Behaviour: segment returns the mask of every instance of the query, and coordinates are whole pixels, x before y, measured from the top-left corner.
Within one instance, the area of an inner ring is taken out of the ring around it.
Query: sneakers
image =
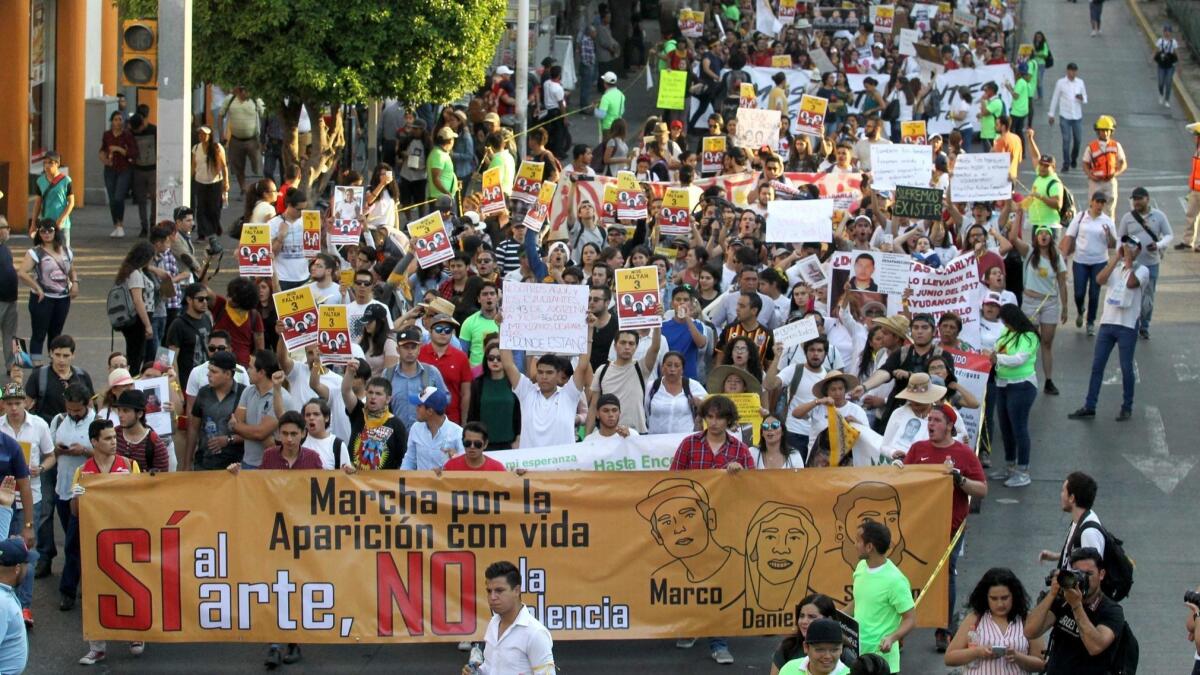
[[[991,468],[990,451],[984,450],[979,454],[979,460],[981,465],[983,469]]]
[[[1083,314],[1077,314],[1075,321],[1076,328],[1082,327],[1084,320]]]
[[[1051,379],[1047,379],[1044,386],[1044,393],[1048,395],[1059,395],[1059,391]]]
[[[1090,34],[1090,37],[1095,37],[1098,35],[1098,31],[1094,30],[1092,30]]]
[[[1082,419],[1090,419],[1095,417],[1096,413],[1094,409],[1089,409],[1085,407],[1081,407],[1068,415],[1069,419],[1077,420]]]
[[[696,642],[696,638],[685,638],[683,639],[678,639],[675,644],[676,647],[680,649],[689,649],[693,647]]]
[[[141,641],[135,641],[130,643],[130,651],[131,655],[135,656],[139,656],[143,654],[145,649],[145,643]]]
[[[38,579],[44,578],[51,575],[52,571],[52,559],[48,558],[40,558],[36,565],[33,578]]]
[[[279,647],[274,645],[269,648],[268,655],[264,663],[265,668],[269,670],[276,670],[282,663],[282,655]]]
[[[734,659],[728,648],[723,647],[712,651],[711,656],[715,662],[721,665],[729,665],[734,663]]]
[[[1094,324],[1088,324],[1086,329],[1086,333],[1087,337],[1094,337],[1096,333]]]
[[[1148,329],[1140,329],[1139,332],[1139,336],[1144,340],[1150,340],[1150,334]]]
[[[105,660],[107,652],[91,650],[78,661],[79,665],[83,665],[87,666],[94,665]]]
[[[1115,420],[1119,422],[1126,421],[1130,420],[1132,415],[1131,410],[1126,408],[1121,408]]]
[[[60,606],[59,604],[60,611],[71,611],[75,606],[76,600],[74,594],[68,594],[62,593],[60,596]]]
[[[935,632],[935,648],[938,653],[945,653],[949,645],[951,636],[948,630],[939,628]]]
[[[22,608],[22,616],[27,629],[32,629],[34,625],[34,620],[32,614],[31,608]]]
[[[109,234],[110,238],[125,238],[125,233],[123,227],[117,226],[119,227],[114,227],[113,231]]]
[[[1004,467],[987,475],[988,477],[993,480],[1007,481],[1015,473],[1016,469],[1015,464],[1009,463]]]
[[[1026,470],[1024,471],[1017,469],[1009,479],[1004,482],[1004,486],[1010,488],[1016,488],[1025,487],[1031,485],[1031,478]]]
[[[297,643],[289,643],[282,658],[282,662],[285,664],[294,664],[300,661],[302,658],[300,647]]]

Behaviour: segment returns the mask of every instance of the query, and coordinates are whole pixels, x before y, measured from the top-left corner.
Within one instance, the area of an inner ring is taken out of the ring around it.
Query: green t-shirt
[[[494,154],[489,164],[488,169],[499,167],[501,168],[500,181],[502,192],[507,196],[511,195],[515,179],[516,168],[514,159],[507,149],[502,149],[501,151]]]
[[[879,642],[898,628],[901,622],[901,615],[915,607],[910,582],[890,559],[876,569],[869,568],[865,560],[861,560],[853,573],[854,617],[859,626],[860,654],[878,653],[888,661],[892,673],[900,673],[900,644],[895,642],[886,654],[878,651]]]
[[[1032,80],[1018,79],[1013,86],[1013,97],[1011,109],[1011,115],[1015,117],[1026,117],[1029,113],[1029,107],[1031,96],[1036,90]]]
[[[457,190],[457,177],[454,171],[453,161],[449,153],[439,147],[434,147],[427,159],[427,182],[426,199],[432,199],[444,195],[453,195]],[[435,168],[441,170],[441,181],[443,185],[449,184],[449,191],[445,191],[435,182],[433,172]]]
[[[740,22],[741,15],[739,6],[735,3],[732,4],[724,5],[722,10],[725,17],[736,23]]]
[[[1031,333],[1016,334],[1005,327],[996,342],[997,351],[1002,347],[1005,354],[1012,356],[1023,354],[1029,355],[1025,363],[1018,366],[1006,366],[999,363],[996,364],[996,377],[1006,382],[1012,382],[1027,379],[1035,374],[1037,356],[1040,344],[1038,338]]]
[[[604,116],[601,120],[601,127],[603,131],[608,131],[615,120],[623,117],[625,109],[625,97],[623,93],[615,87],[610,87],[604,93],[599,104],[599,109],[604,111]]]
[[[1003,112],[1003,103],[998,96],[991,99],[986,105],[986,109],[989,114],[980,117],[980,139],[992,140],[996,138],[997,134],[995,127],[995,121]]]
[[[808,663],[808,657],[806,656],[799,659],[795,659],[788,662],[779,670],[779,675],[809,675],[807,667]],[[843,663],[838,660],[831,675],[849,675],[850,669]]]
[[[1032,91],[1036,92],[1037,83],[1040,76],[1040,71],[1043,65],[1037,60],[1036,53],[1034,58],[1027,61],[1028,70],[1030,77],[1029,83]]]
[[[483,360],[484,338],[490,333],[499,333],[498,324],[492,319],[488,319],[478,312],[468,317],[463,323],[460,330],[460,339],[470,342],[469,364],[473,366],[481,364]]]
[[[1028,209],[1028,219],[1031,226],[1043,225],[1057,228],[1061,226],[1059,214],[1057,210],[1034,198]],[[1062,197],[1062,182],[1056,174],[1051,173],[1047,176],[1040,176],[1033,182],[1032,191],[1047,197]]]

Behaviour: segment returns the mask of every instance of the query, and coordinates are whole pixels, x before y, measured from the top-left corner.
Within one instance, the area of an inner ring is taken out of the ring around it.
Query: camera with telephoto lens
[[[1185,591],[1184,598],[1184,602],[1192,604],[1200,607],[1200,592],[1194,591]]]
[[[209,257],[213,257],[223,253],[223,247],[216,237],[210,237],[208,240],[208,244],[206,249],[206,253]]]
[[[1088,592],[1088,575],[1082,571],[1071,569],[1060,569],[1047,576],[1045,580],[1046,585],[1050,585],[1056,577],[1060,590],[1078,588],[1081,594],[1086,596]]]

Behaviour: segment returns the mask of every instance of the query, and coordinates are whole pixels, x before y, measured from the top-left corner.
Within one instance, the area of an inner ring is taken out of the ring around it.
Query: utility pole
[[[518,0],[517,25],[517,38],[515,72],[516,83],[515,84],[516,114],[518,126],[518,156],[523,158],[526,145],[524,135],[527,129],[528,101],[529,38],[529,32],[530,0]]]
[[[192,116],[192,84],[191,71],[192,49],[192,0],[159,0],[158,21],[158,114],[156,188],[156,221],[173,220],[174,208],[191,204],[191,170],[190,163]]]

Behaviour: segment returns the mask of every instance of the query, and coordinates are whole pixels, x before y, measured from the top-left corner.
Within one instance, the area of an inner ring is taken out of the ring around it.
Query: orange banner
[[[159,642],[228,641],[331,643],[481,640],[489,619],[482,572],[490,563],[509,559],[521,569],[525,604],[561,640],[784,634],[793,629],[795,603],[810,591],[826,593],[840,603],[849,601],[857,525],[865,516],[887,524],[894,538],[889,557],[907,574],[915,596],[925,584],[949,543],[952,480],[938,467],[888,467],[759,471],[621,472],[493,473],[365,472],[350,477],[340,472],[243,471],[131,476],[84,476],[80,504],[85,638]],[[946,576],[940,574],[917,610],[920,626],[943,626],[947,609]]]

